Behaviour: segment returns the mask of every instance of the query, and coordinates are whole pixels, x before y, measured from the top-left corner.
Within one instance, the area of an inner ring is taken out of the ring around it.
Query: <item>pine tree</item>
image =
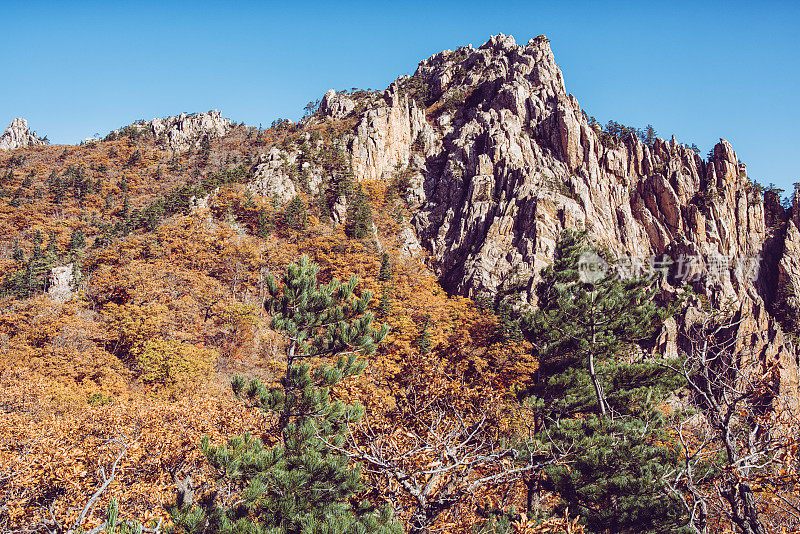
[[[211,149],[211,144],[209,136],[207,134],[202,137],[200,144],[200,153],[199,151],[201,165],[207,165],[210,157]]]
[[[277,414],[283,442],[268,449],[258,437],[246,435],[231,439],[226,446],[212,446],[205,438],[203,447],[209,460],[234,486],[242,488],[237,503],[228,508],[206,500],[194,509],[178,504],[171,509],[178,532],[229,533],[400,533],[401,529],[387,509],[377,510],[366,503],[356,503],[356,497],[363,489],[359,471],[339,449],[344,443],[347,424],[360,418],[364,411],[360,405],[350,406],[330,398],[330,388],[342,379],[358,374],[365,368],[358,355],[371,353],[386,334],[386,328],[377,331],[372,328],[372,314],[366,310],[372,294],[364,292],[360,299],[353,294],[358,280],[354,277],[344,284],[335,279],[326,285],[317,285],[318,267],[303,256],[299,264],[290,264],[280,286],[271,276],[267,280],[269,294],[264,307],[272,314],[271,327],[286,339],[286,369],[280,387],[268,388],[257,380],[248,382],[238,375],[232,383],[237,395],[259,409]]]
[[[264,239],[268,237],[270,232],[270,224],[268,216],[266,209],[262,207],[259,211],[257,223],[257,233],[258,237]]]
[[[383,252],[381,258],[381,263],[378,280],[382,282],[388,281],[391,277],[391,270],[390,259],[388,253]]]
[[[24,250],[20,247],[18,239],[15,239],[12,253],[12,257],[16,263],[20,263],[24,262]]]
[[[3,295],[11,295],[17,298],[24,298],[28,296],[29,291],[29,287],[28,264],[25,260],[25,255],[24,251],[20,246],[18,240],[15,240],[12,256],[16,264],[16,270],[7,272],[3,280]]]
[[[69,247],[69,251],[77,251],[85,246],[85,236],[81,228],[77,228],[73,230],[70,238]]]
[[[51,266],[56,263],[59,259],[59,249],[55,232],[51,230],[48,236],[48,244],[45,250],[45,260],[47,264]]]
[[[508,302],[502,302],[497,307],[495,312],[498,319],[498,336],[502,342],[506,343],[510,341],[515,342],[523,338],[519,319],[519,315]]]
[[[424,318],[422,328],[420,332],[415,341],[416,346],[418,350],[421,354],[426,354],[430,352],[432,344],[431,337],[429,329],[430,321],[430,315],[426,314]]]
[[[388,317],[391,311],[391,291],[388,285],[384,283],[379,309],[379,319],[384,320]]]
[[[62,203],[64,199],[64,195],[66,187],[61,177],[56,171],[52,171],[48,178],[48,189],[49,193],[53,195],[53,201],[58,204]]]
[[[591,532],[615,533],[680,532],[685,524],[682,509],[664,487],[662,477],[677,460],[675,449],[670,447],[664,417],[654,406],[678,386],[678,379],[653,358],[645,358],[635,344],[652,337],[669,312],[653,303],[654,291],[644,279],[622,280],[613,273],[599,274],[596,280],[580,280],[579,267],[586,257],[600,258],[585,245],[586,233],[565,231],[557,248],[554,264],[542,271],[542,280],[537,289],[539,309],[525,320],[527,333],[531,336],[540,365],[536,382],[530,385],[528,402],[534,409],[539,440],[549,446],[554,455],[566,455],[567,462],[546,468],[547,485],[559,495],[571,512],[584,517]]]
[[[305,229],[307,222],[307,212],[305,204],[299,195],[295,195],[289,202],[284,210],[283,217],[285,226],[299,231]]]
[[[120,215],[121,219],[127,220],[129,216],[130,212],[130,201],[128,196],[126,192],[123,197],[123,202],[122,211]]]
[[[365,194],[360,184],[352,196],[348,205],[346,216],[345,231],[346,235],[354,239],[361,239],[367,236],[372,228],[373,222],[371,210]]]
[[[43,249],[42,251],[43,238],[41,230],[37,229],[34,234],[33,241],[32,260],[37,260],[43,258]]]

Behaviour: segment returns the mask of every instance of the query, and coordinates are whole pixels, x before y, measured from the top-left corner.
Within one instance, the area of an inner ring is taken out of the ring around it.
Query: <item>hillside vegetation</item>
[[[383,238],[384,253],[379,253],[374,239],[350,239],[314,206],[320,200],[300,194],[304,224],[295,224],[288,209],[247,191],[249,161],[271,144],[298,142],[295,132],[275,128],[262,132],[240,127],[224,138],[211,140],[209,150],[178,154],[158,146],[152,139],[120,139],[77,146],[36,147],[0,154],[4,194],[0,203],[4,280],[0,319],[3,421],[2,430],[2,529],[69,527],[74,523],[120,453],[115,476],[82,525],[88,530],[102,522],[109,497],[115,497],[127,517],[145,521],[168,517],[165,505],[175,500],[176,487],[188,480],[200,495],[211,473],[200,448],[201,437],[208,434],[212,441],[246,431],[270,434],[266,419],[233,398],[228,384],[235,371],[273,383],[285,360],[281,339],[268,328],[269,316],[263,307],[268,273],[278,274],[304,253],[320,266],[319,280],[360,278],[357,292],[373,291],[370,308],[391,333],[368,360],[367,373],[336,393],[364,404],[370,429],[400,434],[423,423],[415,419],[437,404],[459,410],[461,418],[492,417],[498,431],[510,432],[514,410],[500,402],[511,385],[528,378],[537,367],[523,340],[508,343],[501,318],[467,299],[447,296],[418,257],[403,257]],[[393,200],[382,184],[362,184],[380,234],[390,235],[397,222],[386,208]],[[74,295],[65,302],[52,301],[47,291],[52,267],[75,264]],[[468,502],[449,511],[438,521],[466,529],[473,514]]]

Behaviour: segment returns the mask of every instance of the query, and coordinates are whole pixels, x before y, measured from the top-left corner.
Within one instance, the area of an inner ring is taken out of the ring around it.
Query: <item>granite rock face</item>
[[[63,266],[55,267],[51,270],[49,283],[48,294],[53,301],[62,303],[71,299],[74,293],[73,286],[76,276],[76,270],[73,263]]]
[[[787,331],[794,332],[800,332],[800,230],[797,225],[800,221],[800,191],[794,197],[790,215],[784,223],[785,231],[781,241],[783,246],[777,265],[777,285],[775,294],[773,312]]]
[[[39,139],[35,133],[30,131],[26,119],[22,118],[14,118],[7,129],[0,136],[0,150],[10,150],[30,146],[44,145],[48,143],[45,140]]]
[[[157,140],[162,140],[171,148],[177,150],[184,150],[190,147],[198,147],[205,136],[217,137],[222,136],[231,130],[232,125],[230,120],[222,117],[218,110],[212,110],[204,113],[181,114],[177,116],[165,118],[155,118],[149,121],[143,121],[132,124],[130,128],[146,132]]]
[[[766,206],[762,194],[754,188],[731,145],[721,138],[707,159],[674,139],[645,141],[634,135],[610,136],[590,119],[568,91],[547,39],[541,35],[521,47],[509,36],[497,35],[476,50],[470,46],[440,53],[420,63],[413,77],[400,77],[358,117],[347,140],[353,172],[359,180],[391,180],[402,167],[414,176],[407,201],[415,213],[412,223],[417,239],[428,253],[431,265],[448,291],[470,296],[511,292],[535,305],[534,287],[540,270],[551,262],[556,242],[563,228],[587,228],[592,241],[635,267],[642,264],[659,267],[662,254],[674,259],[664,291],[670,294],[685,281],[714,305],[731,307],[741,318],[737,335],[747,343],[749,358],[781,364],[781,391],[796,404],[798,397],[798,363],[794,348],[782,329],[776,298],[792,294],[800,307],[800,232],[781,207]],[[674,346],[675,333],[664,333],[664,344]],[[339,116],[327,105],[327,117]],[[679,317],[675,332],[686,326]]]
[[[323,97],[320,103],[320,111],[323,115],[338,119],[344,118],[354,110],[356,105],[355,101],[345,95],[338,94],[331,88]]]
[[[283,203],[287,202],[293,198],[297,192],[296,188],[287,170],[288,165],[292,164],[296,159],[296,154],[288,157],[277,148],[273,148],[269,153],[259,155],[258,159],[252,170],[253,178],[249,186],[251,191],[269,198],[274,198]],[[292,162],[288,158],[292,156]]]

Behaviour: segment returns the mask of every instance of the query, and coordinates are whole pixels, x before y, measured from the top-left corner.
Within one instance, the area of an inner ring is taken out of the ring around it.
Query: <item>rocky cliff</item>
[[[721,139],[706,159],[674,139],[643,141],[638,135],[606,133],[582,110],[576,98],[568,93],[547,39],[542,35],[520,47],[511,36],[496,35],[476,50],[470,46],[440,53],[420,63],[413,76],[400,77],[382,94],[368,99],[362,111],[345,96],[327,93],[319,112],[330,119],[355,118],[347,143],[353,171],[359,179],[388,181],[401,167],[413,176],[406,199],[415,213],[412,222],[417,238],[430,255],[431,265],[449,291],[471,296],[515,293],[534,303],[533,289],[540,270],[551,261],[556,240],[563,228],[586,228],[597,245],[606,248],[632,269],[664,266],[662,258],[673,260],[664,289],[668,294],[685,281],[716,306],[729,306],[741,317],[737,333],[748,358],[781,365],[781,393],[795,406],[798,398],[798,359],[783,326],[797,328],[791,317],[800,305],[800,219],[796,201],[793,218],[774,199],[765,203],[762,193],[751,183],[731,144]]]
[[[26,119],[22,118],[14,118],[10,124],[0,137],[0,150],[11,150],[28,146],[43,145],[48,142],[45,140],[39,139],[35,133],[29,130]]]

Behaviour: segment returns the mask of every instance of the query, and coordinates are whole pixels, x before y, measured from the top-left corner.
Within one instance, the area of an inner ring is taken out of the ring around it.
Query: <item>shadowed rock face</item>
[[[0,137],[0,150],[11,150],[28,146],[45,145],[46,141],[39,139],[34,133],[29,130],[26,119],[21,118],[14,118],[10,124]]]
[[[497,35],[476,50],[470,46],[440,53],[420,63],[413,77],[402,76],[359,114],[347,142],[353,169],[359,179],[388,180],[399,166],[409,166],[415,175],[407,199],[417,210],[411,222],[421,245],[430,253],[430,262],[448,291],[465,295],[522,293],[523,299],[535,304],[533,289],[541,269],[551,262],[556,241],[563,228],[586,228],[594,242],[617,256],[646,260],[658,254],[697,259],[692,265],[672,266],[671,284],[663,283],[664,295],[675,293],[679,268],[695,273],[693,288],[716,306],[730,305],[741,318],[737,333],[745,359],[781,363],[781,393],[793,404],[798,400],[798,364],[794,349],[781,328],[786,308],[796,310],[800,301],[800,244],[797,225],[776,201],[768,205],[750,182],[731,145],[722,138],[706,160],[674,139],[644,143],[635,136],[609,140],[590,120],[567,90],[547,39],[541,36],[520,47],[512,37]],[[322,115],[337,118],[352,113],[353,107],[328,93]],[[661,338],[674,345],[676,334],[665,333]],[[676,332],[685,327],[684,318],[678,318]],[[421,93],[427,110],[416,103]]]

